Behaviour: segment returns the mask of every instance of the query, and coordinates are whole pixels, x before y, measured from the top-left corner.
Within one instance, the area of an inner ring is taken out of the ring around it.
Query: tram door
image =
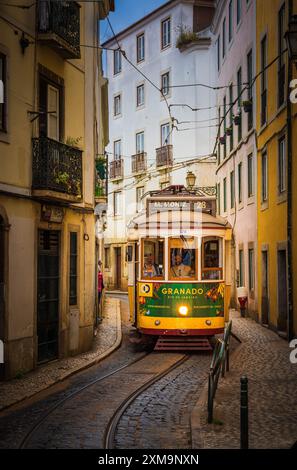
[[[59,304],[60,260],[60,233],[57,231],[41,230],[39,232],[38,261],[37,311],[38,358],[38,362],[41,363],[56,359],[58,355],[59,319]]]
[[[1,362],[4,361],[4,341],[5,333],[4,335],[5,319],[5,314],[4,291],[4,279],[5,259],[5,255],[4,220],[0,215],[0,342],[1,340],[0,347],[0,380],[4,379],[4,363]]]

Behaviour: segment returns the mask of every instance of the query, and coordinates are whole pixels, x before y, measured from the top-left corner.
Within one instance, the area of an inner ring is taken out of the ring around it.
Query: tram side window
[[[196,262],[197,256],[197,250],[195,244],[195,239],[191,238],[187,239],[184,238],[180,239],[170,239],[170,279],[196,278],[197,276]]]
[[[153,278],[157,278],[164,279],[164,240],[155,240],[149,239],[151,240],[144,240],[143,245],[143,279]]]
[[[203,239],[203,251],[202,264],[203,262],[202,271],[202,280],[221,280],[223,276],[223,272],[221,258],[221,251],[220,249],[221,243],[219,239]]]

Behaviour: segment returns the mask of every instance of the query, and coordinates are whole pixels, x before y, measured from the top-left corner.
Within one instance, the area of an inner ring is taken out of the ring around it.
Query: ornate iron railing
[[[110,162],[109,169],[109,175],[110,179],[122,179],[124,175],[124,163],[123,159],[118,159],[120,160],[115,160]]]
[[[159,167],[165,166],[170,167],[173,165],[173,146],[171,145],[166,145],[164,146],[156,149],[156,166]]]
[[[46,137],[32,138],[33,162],[32,189],[47,190],[63,193],[81,198],[82,194],[82,151],[76,148],[67,145]]]
[[[147,154],[146,152],[142,152],[135,155],[132,155],[132,173],[137,173],[142,172],[147,170]]]
[[[39,39],[42,39],[42,35],[54,35],[63,40],[68,45],[70,50],[66,51],[62,44],[57,44],[58,47],[61,53],[70,58],[80,58],[80,6],[77,2],[67,1],[42,0],[38,2],[38,25]],[[48,36],[46,41],[49,41]]]

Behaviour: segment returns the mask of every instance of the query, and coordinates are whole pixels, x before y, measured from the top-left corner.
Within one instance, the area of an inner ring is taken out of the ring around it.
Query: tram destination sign
[[[149,199],[147,208],[148,210],[148,214],[151,214],[159,212],[174,211],[190,211],[205,212],[212,213],[215,209],[215,200],[210,199],[192,200],[167,200],[161,199],[163,200],[159,200]]]

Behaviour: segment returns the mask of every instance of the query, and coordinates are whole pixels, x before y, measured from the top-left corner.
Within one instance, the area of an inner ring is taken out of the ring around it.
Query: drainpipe
[[[288,60],[288,79],[287,102],[287,125],[288,147],[287,181],[288,186],[287,193],[287,245],[288,267],[288,338],[290,341],[293,337],[293,277],[292,254],[292,109],[290,99],[290,83],[293,77],[293,64],[289,57]],[[288,11],[289,21],[293,14],[293,0],[289,0]]]

